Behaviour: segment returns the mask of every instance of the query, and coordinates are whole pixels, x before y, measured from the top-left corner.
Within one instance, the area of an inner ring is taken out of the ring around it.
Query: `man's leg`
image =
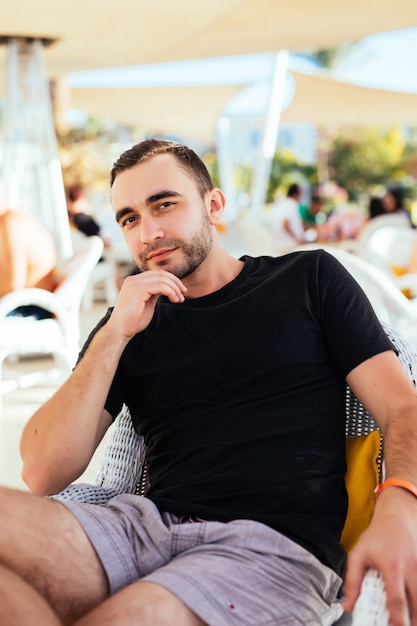
[[[91,610],[108,597],[108,586],[105,574],[94,550],[77,520],[62,503],[21,491],[0,487],[0,563],[26,581],[43,596],[63,620],[78,619]]]
[[[139,582],[130,585],[107,600],[87,615],[77,622],[75,626],[135,626],[139,625],[144,626],[208,626],[176,596],[164,587],[151,582]]]
[[[3,626],[61,626],[61,623],[55,614],[44,599],[27,583],[20,578],[14,573],[0,566],[0,624]]]

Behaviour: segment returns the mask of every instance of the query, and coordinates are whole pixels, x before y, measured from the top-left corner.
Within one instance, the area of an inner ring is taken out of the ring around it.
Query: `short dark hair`
[[[324,199],[319,195],[313,194],[311,197],[311,202],[314,203],[324,203]]]
[[[377,216],[385,214],[385,211],[383,202],[381,198],[376,196],[374,196],[370,198],[369,205],[369,218],[373,218]]]
[[[164,154],[173,154],[185,170],[196,180],[200,193],[202,197],[215,186],[204,163],[196,153],[191,149],[179,143],[171,141],[155,139],[149,139],[136,144],[121,154],[114,164],[110,174],[110,185],[112,186],[117,176],[122,172],[148,160],[154,156]]]
[[[301,193],[301,188],[299,184],[295,183],[294,183],[290,185],[287,192],[287,197],[291,197],[302,194]]]

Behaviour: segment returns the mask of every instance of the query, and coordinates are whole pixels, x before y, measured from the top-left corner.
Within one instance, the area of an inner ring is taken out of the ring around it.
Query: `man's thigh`
[[[108,585],[106,576],[91,544],[79,523],[67,508],[59,502],[24,492],[1,487],[0,492],[0,562],[26,580],[42,594],[61,616],[78,618],[94,607],[108,596]]]
[[[138,581],[118,592],[80,620],[75,626],[135,626],[139,625],[144,626],[208,626],[198,616],[170,591],[154,583]]]
[[[25,625],[36,626],[62,626],[62,622],[58,618],[47,603],[32,587],[13,572],[5,568],[0,565],[0,624],[3,626],[21,626]]]

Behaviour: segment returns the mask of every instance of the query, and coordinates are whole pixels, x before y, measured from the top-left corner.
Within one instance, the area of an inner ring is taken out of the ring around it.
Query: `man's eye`
[[[122,227],[129,226],[133,224],[138,220],[137,216],[129,216],[122,220],[121,225]]]
[[[159,205],[159,209],[163,209],[168,208],[172,205],[174,204],[174,203],[170,201],[167,201]]]

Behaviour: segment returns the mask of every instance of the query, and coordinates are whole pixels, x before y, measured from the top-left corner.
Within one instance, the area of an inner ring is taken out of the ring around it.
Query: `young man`
[[[338,541],[346,513],[344,470],[345,379],[378,421],[384,433],[387,475],[417,484],[417,402],[415,392],[363,293],[347,272],[323,250],[276,257],[233,259],[222,249],[215,230],[226,204],[222,192],[214,187],[203,164],[191,150],[170,142],[147,140],[121,155],[112,172],[112,205],[140,274],[126,278],[115,306],[93,332],[71,377],[26,425],[21,444],[25,480],[35,495],[4,489],[0,491],[0,623],[52,626],[58,624],[140,626],[260,626],[270,624],[331,625],[341,612],[339,598],[346,556]],[[377,567],[384,576],[393,626],[405,626],[408,601],[414,626],[417,622],[417,498],[408,490],[392,486],[380,494],[371,524],[350,555],[345,588],[345,607],[354,606],[366,568]],[[151,487],[146,497],[123,495],[112,499],[107,507],[57,502],[40,496],[57,492],[79,477],[123,403],[128,404],[136,429],[146,437]]]

